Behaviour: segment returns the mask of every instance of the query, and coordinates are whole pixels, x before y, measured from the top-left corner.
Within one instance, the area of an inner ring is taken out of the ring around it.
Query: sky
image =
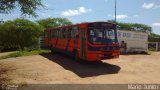
[[[46,18],[49,17],[55,18],[53,17],[60,17],[67,18],[73,22],[74,23],[90,22],[97,21],[102,21],[113,20],[115,16],[114,11],[115,13],[114,6],[115,8],[114,1],[116,0],[42,0],[42,2],[45,6],[45,8],[42,8],[36,11],[39,16],[36,18],[35,18],[28,16],[24,17],[33,21]],[[132,23],[139,23],[148,25],[152,27],[154,33],[155,33],[160,35],[160,0],[117,0],[117,21],[121,22]],[[0,14],[0,19],[7,20],[11,20],[16,18],[21,17],[21,14],[18,8],[17,8],[10,14]]]

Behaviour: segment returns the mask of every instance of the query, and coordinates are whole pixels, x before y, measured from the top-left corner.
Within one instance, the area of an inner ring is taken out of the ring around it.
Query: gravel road
[[[121,55],[120,58],[107,60],[104,60],[100,62],[77,62],[75,61],[70,57],[58,54],[51,54],[51,53],[40,55],[28,56],[15,58],[11,58],[3,60],[0,60],[0,83],[6,83],[27,84],[110,84],[141,83],[159,83],[160,85],[160,52],[155,52],[157,53],[153,53],[150,55]]]

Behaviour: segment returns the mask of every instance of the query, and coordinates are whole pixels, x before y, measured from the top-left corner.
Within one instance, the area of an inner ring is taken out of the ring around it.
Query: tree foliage
[[[152,32],[152,27],[151,27],[147,25],[135,23],[127,23],[117,22],[117,26],[119,30],[125,30],[134,31],[145,32],[149,33],[148,41],[151,42],[160,42],[160,35],[156,34]],[[109,22],[115,23],[115,21],[113,20],[109,20]]]
[[[129,23],[117,22],[117,28],[120,30],[126,30],[133,31],[146,32],[151,33],[152,31],[152,27],[148,26],[148,25],[136,23]],[[115,23],[115,21],[111,20],[108,21],[111,22]]]
[[[0,13],[11,13],[11,11],[15,9],[17,7],[19,7],[21,12],[22,12],[22,15],[26,15],[27,14],[28,15],[37,16],[35,12],[35,9],[36,11],[39,7],[43,7],[42,2],[41,4],[41,0],[0,0],[0,7],[1,5],[0,9]]]
[[[42,19],[37,21],[39,24],[45,28],[57,27],[60,26],[70,25],[73,23],[71,21],[65,18],[45,18],[47,19]]]
[[[160,35],[152,33],[149,35],[149,41],[152,42],[160,42]]]
[[[42,30],[42,29],[38,24],[34,23],[31,21],[24,19],[16,19],[12,21],[8,21],[1,25],[0,26],[0,46],[4,48],[17,48],[15,47],[22,49],[23,51],[24,47],[36,46],[38,43],[38,38],[40,37]]]

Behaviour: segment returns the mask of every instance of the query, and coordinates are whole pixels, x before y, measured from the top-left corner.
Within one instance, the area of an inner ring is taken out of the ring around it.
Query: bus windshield
[[[114,29],[92,29],[92,28],[88,30],[88,38],[90,43],[95,44],[113,44],[118,43],[116,41],[115,34],[116,36],[115,31]]]

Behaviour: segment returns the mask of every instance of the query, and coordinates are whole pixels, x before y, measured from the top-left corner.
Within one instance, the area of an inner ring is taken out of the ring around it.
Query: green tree
[[[12,48],[19,47],[22,51],[24,48],[25,47],[29,47],[36,46],[38,43],[38,39],[40,36],[42,32],[43,28],[38,25],[39,24],[33,23],[33,22],[26,19],[18,19],[20,18],[16,19],[12,21],[8,21],[1,25],[0,28],[0,46],[3,46],[5,48]]]
[[[160,42],[160,35],[152,33],[149,35],[149,42]]]
[[[151,33],[152,31],[152,27],[149,26],[144,24],[134,23],[129,23],[117,22],[117,26],[119,30],[123,30],[136,31],[143,32],[147,32]],[[111,22],[115,23],[115,21],[113,20],[109,20],[109,22]]]
[[[150,33],[148,39],[149,42],[160,42],[160,35],[156,34],[152,32],[152,27],[151,27],[147,25],[135,23],[127,23],[117,22],[118,29],[121,30],[137,31],[142,32],[146,32]],[[115,21],[113,20],[109,20],[109,22],[115,23]]]
[[[45,28],[57,27],[60,26],[70,25],[73,23],[71,21],[65,18],[45,18],[47,19],[42,19],[37,21],[39,24]]]
[[[39,7],[43,7],[42,3],[40,2],[43,0],[0,0],[0,13],[11,13],[11,11],[15,9],[17,7],[19,7],[21,12],[22,12],[22,15],[26,15],[27,14],[28,15],[37,16],[35,12],[35,9],[36,11]]]

